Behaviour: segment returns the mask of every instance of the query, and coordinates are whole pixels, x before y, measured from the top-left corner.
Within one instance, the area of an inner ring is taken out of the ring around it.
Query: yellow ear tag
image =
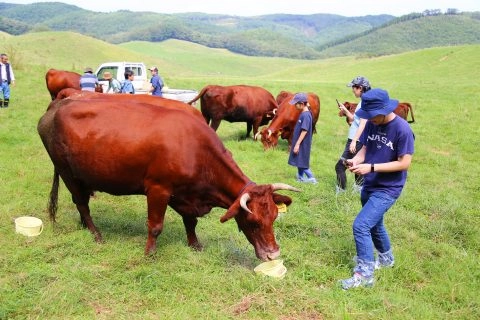
[[[287,208],[286,204],[282,203],[281,204],[277,204],[278,212],[279,213],[285,213],[287,212]]]

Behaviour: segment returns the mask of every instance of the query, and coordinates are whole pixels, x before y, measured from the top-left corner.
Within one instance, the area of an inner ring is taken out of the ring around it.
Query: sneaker
[[[378,257],[375,261],[375,269],[377,270],[383,268],[389,268],[393,267],[395,262],[393,254],[389,251],[387,252],[382,254],[383,253],[378,253]]]
[[[315,185],[318,184],[318,180],[317,182],[316,178],[312,177],[311,178],[307,178],[303,179],[304,180],[302,182],[306,183],[310,183]]]
[[[340,280],[340,283],[343,290],[348,290],[352,288],[359,287],[372,287],[374,283],[374,279],[372,275],[372,277],[365,277],[358,273],[354,273],[354,275],[350,278],[342,280]]]
[[[298,174],[296,176],[296,181],[300,182],[304,182],[304,178],[302,177]]]
[[[343,189],[337,185],[336,188],[336,195],[339,195],[346,192],[346,191],[347,190]]]
[[[353,192],[356,193],[361,193],[363,186],[359,185],[358,185],[354,183],[352,186]]]

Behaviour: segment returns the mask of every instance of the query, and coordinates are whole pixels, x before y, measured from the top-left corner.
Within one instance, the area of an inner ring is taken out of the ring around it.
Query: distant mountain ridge
[[[480,43],[480,12],[468,13],[460,13],[454,10],[445,15],[435,11],[429,11],[427,15],[419,13],[398,18],[390,15],[371,15],[360,17],[347,17],[330,14],[297,15],[285,14],[277,14],[249,17],[200,13],[164,14],[149,12],[133,12],[124,10],[108,13],[95,12],[58,2],[36,3],[25,5],[5,3],[0,2],[0,30],[15,35],[38,31],[73,31],[100,39],[115,44],[134,41],[158,42],[170,39],[184,40],[215,48],[224,48],[236,53],[255,56],[274,56],[302,59],[314,59],[324,57],[352,55],[380,55],[438,46]]]

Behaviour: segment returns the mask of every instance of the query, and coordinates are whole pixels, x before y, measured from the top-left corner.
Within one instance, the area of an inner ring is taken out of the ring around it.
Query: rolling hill
[[[57,2],[22,5],[0,3],[0,30],[15,35],[41,31],[73,31],[115,44],[138,41],[153,42],[161,42],[171,39],[182,40],[199,44],[212,48],[223,48],[233,52],[251,56],[285,57],[297,59],[313,59],[337,56],[372,56],[396,53],[432,47],[480,43],[480,12],[470,13],[423,14],[417,13],[397,18],[389,15],[350,17],[328,14],[299,15],[279,14],[251,17],[243,17],[228,15],[216,15],[200,13],[164,14],[149,12],[133,12],[124,10],[108,13],[92,12],[78,7]],[[128,20],[128,28],[123,27]]]

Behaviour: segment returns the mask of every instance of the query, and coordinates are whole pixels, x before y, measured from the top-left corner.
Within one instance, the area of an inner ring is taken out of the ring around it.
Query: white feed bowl
[[[31,237],[37,236],[41,234],[43,230],[43,223],[41,219],[35,217],[27,216],[23,216],[15,219],[15,224],[16,232],[26,236]]]

